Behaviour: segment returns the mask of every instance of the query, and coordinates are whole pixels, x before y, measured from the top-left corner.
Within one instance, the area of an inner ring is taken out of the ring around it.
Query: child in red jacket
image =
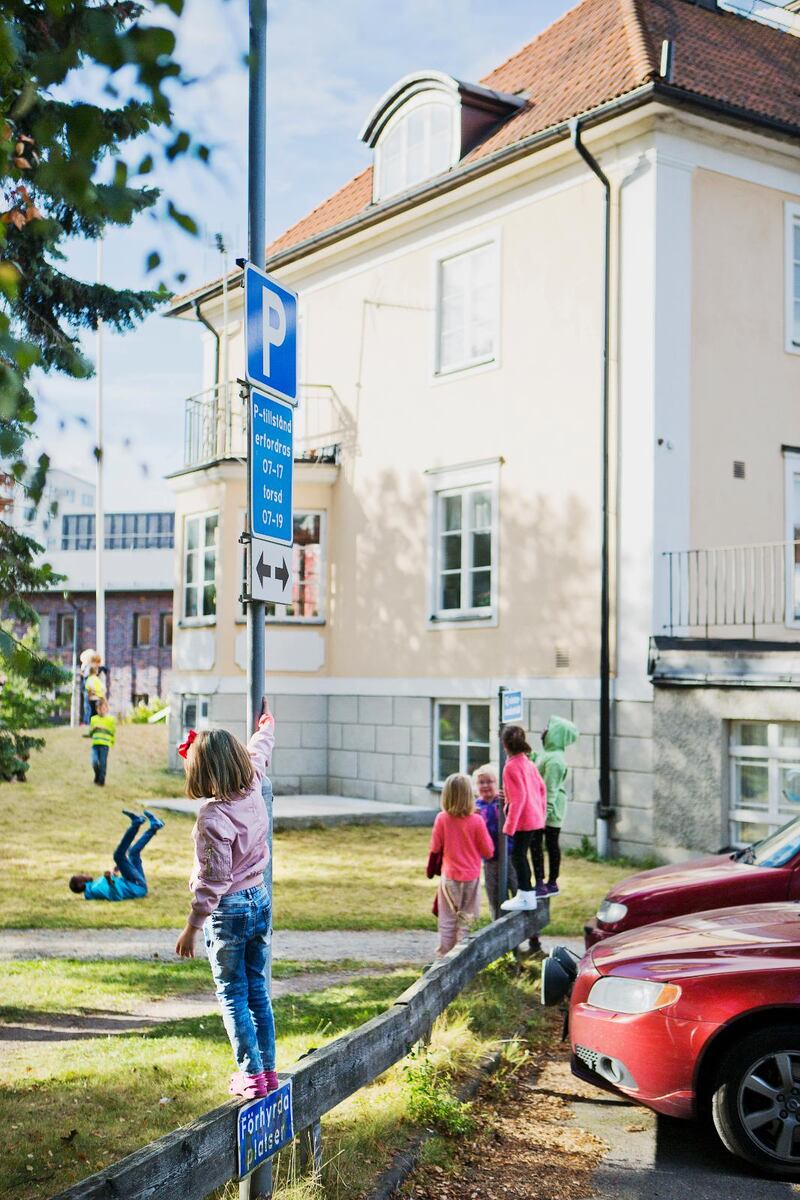
[[[502,738],[507,757],[503,772],[502,784],[505,803],[505,816],[504,833],[513,835],[512,862],[518,879],[518,890],[514,897],[502,903],[501,907],[505,912],[536,908],[539,890],[532,887],[531,866],[527,858],[542,857],[541,842],[536,842],[534,832],[545,827],[547,798],[546,789],[540,773],[528,757],[531,749],[526,740],[524,730],[518,726],[507,726],[503,731]],[[542,878],[542,863],[533,862],[535,878]]]
[[[444,783],[441,799],[442,810],[435,819],[430,846],[431,854],[442,854],[441,878],[438,891],[439,945],[436,952],[437,958],[441,958],[463,939],[472,921],[479,915],[481,862],[494,856],[494,846],[484,820],[476,811],[471,779],[464,774],[451,774]]]

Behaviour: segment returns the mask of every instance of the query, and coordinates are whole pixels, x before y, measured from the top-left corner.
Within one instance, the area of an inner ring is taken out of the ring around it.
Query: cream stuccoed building
[[[434,70],[410,72],[378,101],[362,129],[374,163],[270,246],[267,268],[299,294],[301,400],[297,415],[293,593],[267,617],[267,685],[280,723],[273,778],[277,792],[326,792],[429,806],[446,774],[496,757],[497,685],[521,686],[536,741],[550,713],[572,717],[582,734],[571,754],[569,835],[594,835],[601,768],[601,604],[604,476],[603,423],[608,419],[607,510],[610,833],[614,850],[674,856],[750,839],[794,812],[792,769],[800,768],[800,396],[800,40],[791,31],[723,10],[710,0],[585,0],[477,84]],[[206,324],[206,391],[186,402],[185,466],[174,475],[177,559],[171,740],[186,726],[223,725],[244,733],[246,646],[241,536],[246,502],[241,276],[237,271],[174,301],[170,316]]]

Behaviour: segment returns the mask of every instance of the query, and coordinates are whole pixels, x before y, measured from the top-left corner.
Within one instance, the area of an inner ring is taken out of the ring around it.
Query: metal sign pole
[[[498,907],[508,896],[508,863],[507,840],[503,831],[504,819],[504,801],[499,814],[498,833]],[[503,725],[503,694],[507,689],[501,685],[498,690],[498,758],[499,782],[502,787],[502,775],[506,757],[502,739]]]
[[[249,123],[248,146],[248,259],[263,270],[266,260],[266,100],[267,64],[266,60],[267,0],[249,0]],[[247,653],[248,667],[246,717],[248,738],[254,730],[260,714],[265,684],[265,604],[252,598],[247,605]],[[272,1196],[272,1163],[265,1163],[254,1171],[245,1184],[248,1197],[258,1198]],[[247,553],[252,561],[253,550],[250,475],[251,470],[249,424],[252,420],[251,402],[248,391],[248,464]],[[271,995],[271,961],[269,957],[266,966],[268,991]],[[268,845],[270,860],[272,856],[272,824],[270,819],[268,833]]]
[[[249,138],[248,161],[248,259],[263,270],[266,256],[266,44],[267,0],[250,0],[249,55]],[[247,700],[247,732],[252,734],[259,716],[265,685],[265,607],[263,602],[250,599],[247,608],[248,675]],[[253,528],[248,487],[248,536]],[[254,544],[250,540],[247,553],[252,557]]]

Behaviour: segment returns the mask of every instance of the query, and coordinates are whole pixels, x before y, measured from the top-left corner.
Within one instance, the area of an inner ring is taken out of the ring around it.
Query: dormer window
[[[456,113],[453,104],[425,99],[417,105],[406,104],[383,135],[376,148],[376,174],[375,199],[380,200],[406,190],[423,181],[449,169],[457,159],[455,117]]]
[[[480,86],[463,83],[439,72],[423,72],[404,78],[382,97],[365,124],[360,137],[375,151],[373,199],[378,203],[446,173],[487,136],[525,104],[524,99],[491,91]]]

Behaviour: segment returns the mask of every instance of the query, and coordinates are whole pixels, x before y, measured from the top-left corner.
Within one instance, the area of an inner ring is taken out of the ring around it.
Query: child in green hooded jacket
[[[546,823],[544,829],[535,831],[532,855],[536,877],[536,895],[546,896],[559,894],[558,879],[561,857],[559,842],[560,830],[564,820],[567,798],[565,783],[568,770],[564,755],[566,748],[576,742],[579,735],[576,727],[570,720],[552,715],[542,736],[543,750],[531,755],[546,785],[547,795]],[[543,840],[547,850],[548,866],[547,884],[544,879],[544,865]]]

